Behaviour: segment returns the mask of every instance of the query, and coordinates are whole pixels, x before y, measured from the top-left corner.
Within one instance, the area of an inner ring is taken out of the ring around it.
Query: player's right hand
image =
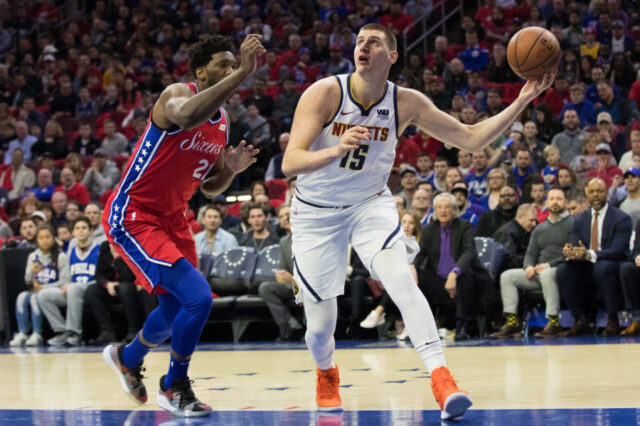
[[[257,59],[260,54],[266,53],[266,50],[261,43],[263,36],[258,34],[248,34],[240,47],[241,55],[241,62],[240,69],[249,74],[255,72],[257,65]]]
[[[369,140],[371,136],[370,131],[366,127],[360,126],[355,126],[346,130],[341,137],[339,143],[336,147],[337,151],[337,158],[343,157],[347,153],[359,147],[363,140]]]

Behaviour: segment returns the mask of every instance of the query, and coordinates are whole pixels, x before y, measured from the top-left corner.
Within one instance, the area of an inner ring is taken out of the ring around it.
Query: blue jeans
[[[29,313],[31,313],[31,321],[33,329],[33,333],[37,333],[42,334],[42,326],[43,322],[42,317],[42,312],[38,304],[36,295],[38,293],[31,293],[28,291],[23,291],[18,296],[16,302],[16,316],[18,324],[18,331],[27,335],[30,327]]]

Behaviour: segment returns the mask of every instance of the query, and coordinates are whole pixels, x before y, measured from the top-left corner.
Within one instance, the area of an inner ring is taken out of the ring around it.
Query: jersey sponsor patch
[[[221,131],[225,131],[226,129],[226,124],[222,124],[219,126],[219,130]]]

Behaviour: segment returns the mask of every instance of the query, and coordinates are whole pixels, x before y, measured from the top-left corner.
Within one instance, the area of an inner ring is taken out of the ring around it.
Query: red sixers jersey
[[[183,209],[195,191],[205,178],[226,146],[228,139],[228,121],[225,111],[221,107],[217,115],[192,130],[177,129],[169,131],[158,128],[150,118],[146,130],[137,143],[120,183],[113,196],[113,205],[125,210],[131,203],[139,208],[163,215],[167,215]],[[197,94],[197,86],[193,83],[186,83]]]

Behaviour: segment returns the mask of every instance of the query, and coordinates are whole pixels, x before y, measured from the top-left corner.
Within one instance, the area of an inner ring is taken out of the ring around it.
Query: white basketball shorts
[[[363,263],[373,275],[372,264],[375,255],[384,249],[390,247],[400,239],[404,241],[407,251],[408,261],[411,262],[420,249],[414,237],[406,238],[401,228],[395,203],[388,189],[381,193],[350,207],[327,207],[315,205],[310,201],[303,199],[297,194],[292,201],[291,222],[294,275],[295,283],[300,290],[296,301],[316,302],[343,295],[348,263],[348,245],[350,242]]]

